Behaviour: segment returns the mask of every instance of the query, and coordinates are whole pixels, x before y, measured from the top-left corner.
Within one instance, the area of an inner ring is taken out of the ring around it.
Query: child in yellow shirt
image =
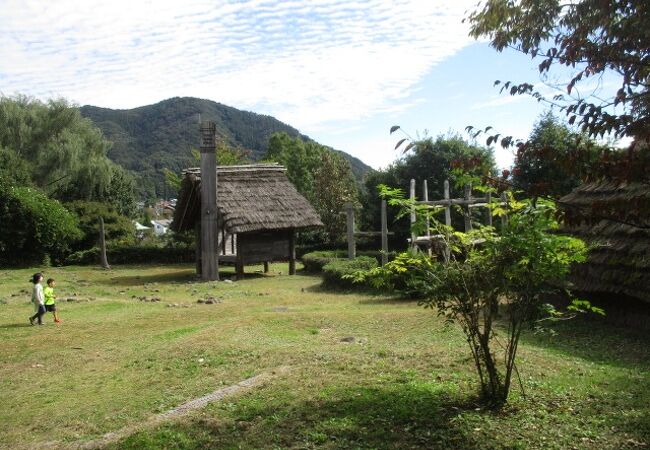
[[[58,316],[56,309],[55,301],[56,297],[55,298],[54,292],[55,280],[50,277],[47,281],[47,286],[43,289],[45,310],[48,312],[52,312],[54,317],[54,322],[58,324],[61,322]]]

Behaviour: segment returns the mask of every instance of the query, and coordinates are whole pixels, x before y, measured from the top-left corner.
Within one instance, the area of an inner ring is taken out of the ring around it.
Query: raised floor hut
[[[572,280],[577,290],[590,293],[606,294],[610,297],[628,296],[650,303],[650,218],[642,211],[647,211],[650,206],[650,186],[643,183],[602,182],[584,184],[565,196],[560,201],[566,216],[564,231],[568,232],[584,240],[590,248],[587,262],[574,268],[572,275]]]
[[[219,263],[235,264],[238,276],[242,276],[245,265],[264,263],[266,272],[270,261],[289,261],[289,274],[295,274],[295,234],[297,230],[319,227],[323,225],[318,215],[312,206],[296,189],[286,176],[286,168],[276,164],[255,164],[249,165],[217,167],[217,187],[218,235],[216,240]],[[195,230],[200,237],[201,181],[200,168],[190,168],[185,170],[171,228],[175,231]],[[200,268],[200,252],[197,252],[197,268]]]

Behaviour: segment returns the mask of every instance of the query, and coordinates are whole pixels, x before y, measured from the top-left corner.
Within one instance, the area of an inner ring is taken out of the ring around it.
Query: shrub
[[[357,286],[350,277],[354,276],[357,272],[364,271],[369,271],[377,267],[378,264],[375,258],[366,256],[360,256],[353,259],[333,259],[323,267],[323,286],[330,288],[349,288]]]
[[[338,258],[345,258],[348,252],[341,250],[329,250],[327,251],[317,251],[306,254],[302,256],[302,260],[305,272],[314,273],[322,272],[324,266],[330,262]]]
[[[306,254],[302,256],[302,260],[305,271],[311,273],[319,273],[323,271],[323,267],[330,262],[337,259],[347,258],[347,250],[329,250],[325,251],[317,251]],[[358,256],[371,257],[375,259],[379,265],[381,262],[381,251],[377,250],[366,251],[358,252]],[[388,252],[388,259],[391,260],[395,258],[395,252]]]
[[[83,233],[83,237],[78,243],[75,250],[89,249],[97,244],[99,239],[99,218],[102,217],[105,225],[105,233],[107,242],[119,243],[125,245],[133,244],[135,240],[135,229],[133,224],[129,218],[119,213],[113,205],[105,203],[90,201],[75,201],[66,204],[67,208],[79,216],[79,226]]]
[[[60,263],[69,252],[71,245],[81,237],[76,217],[68,211],[56,200],[51,199],[37,189],[32,188],[11,186],[0,179],[0,266],[15,266],[29,264],[40,264],[44,261],[49,260],[55,264]]]
[[[195,253],[194,249],[186,248],[176,248],[149,246],[120,246],[107,249],[107,258],[110,264],[135,264],[158,263],[174,263],[195,262]],[[65,264],[70,265],[90,265],[99,263],[99,248],[94,247],[90,249],[76,252],[72,254],[65,260]]]

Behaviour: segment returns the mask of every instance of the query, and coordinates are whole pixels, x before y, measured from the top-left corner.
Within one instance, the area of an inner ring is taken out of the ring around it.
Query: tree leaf
[[[401,126],[396,125],[392,125],[394,126],[391,126],[390,130],[390,134],[391,134],[401,128],[399,127]]]
[[[399,140],[395,146],[395,150],[396,150],[408,139],[404,138],[400,140]]]

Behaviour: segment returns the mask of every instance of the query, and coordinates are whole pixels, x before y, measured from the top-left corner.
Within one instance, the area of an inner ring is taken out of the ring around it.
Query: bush
[[[302,260],[305,271],[311,273],[320,273],[325,265],[334,260],[340,258],[345,258],[347,255],[347,251],[339,250],[327,250],[325,251],[317,251],[306,254],[302,256]]]
[[[309,273],[319,273],[323,271],[323,267],[330,262],[337,259],[347,259],[347,250],[325,250],[308,253],[302,256],[302,260],[305,271]],[[370,257],[375,259],[379,265],[381,262],[381,251],[377,250],[366,251],[358,252],[358,256]],[[395,259],[396,252],[388,252],[388,261]]]
[[[84,237],[76,245],[75,250],[82,250],[91,248],[97,244],[99,240],[99,218],[102,217],[105,225],[105,235],[108,243],[118,243],[124,245],[131,245],[135,243],[135,229],[133,224],[129,218],[120,214],[112,204],[90,201],[76,201],[66,204],[67,208],[79,216],[79,225]]]
[[[47,259],[56,264],[60,263],[69,252],[71,247],[81,236],[76,217],[64,208],[58,201],[50,199],[38,189],[12,186],[0,179],[0,266],[14,266],[34,264],[40,264]]]
[[[360,256],[353,259],[333,259],[323,267],[323,286],[330,288],[344,288],[359,287],[351,279],[343,278],[346,276],[351,276],[360,271],[368,271],[377,267],[378,264],[375,258],[366,256]]]
[[[188,248],[177,248],[146,246],[120,246],[107,249],[107,258],[110,264],[136,264],[159,263],[178,263],[195,262],[195,253],[194,249]],[[76,252],[69,256],[65,261],[65,265],[86,265],[99,264],[99,248],[95,247],[90,249]]]

